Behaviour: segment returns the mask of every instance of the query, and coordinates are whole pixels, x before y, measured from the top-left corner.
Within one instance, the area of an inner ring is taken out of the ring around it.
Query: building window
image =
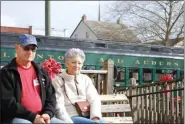
[[[78,34],[75,34],[75,38],[79,37],[78,36]]]
[[[86,32],[86,38],[89,38],[89,34],[90,33]]]

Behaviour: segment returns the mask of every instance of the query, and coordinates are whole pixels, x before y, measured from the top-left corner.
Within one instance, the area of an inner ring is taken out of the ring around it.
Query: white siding
[[[75,38],[86,39],[97,40],[97,38],[91,30],[81,21],[80,23],[71,37],[71,38]],[[86,36],[86,32],[88,32],[88,37],[89,35],[88,39]]]

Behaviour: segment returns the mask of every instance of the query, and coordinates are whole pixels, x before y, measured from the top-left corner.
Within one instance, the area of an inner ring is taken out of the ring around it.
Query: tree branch
[[[135,13],[131,13],[138,16],[141,18],[143,18],[151,22],[161,29],[163,32],[167,32],[155,22],[152,20],[146,17],[139,15]]]
[[[172,24],[169,29],[170,32],[171,30],[177,21],[184,12],[185,11],[180,11],[177,17]],[[182,9],[184,5],[184,2],[183,4],[180,10],[182,10]]]
[[[184,24],[181,28],[180,32],[178,33],[175,41],[174,42],[173,44],[172,42],[172,46],[176,45],[178,43],[184,39],[184,37],[182,40],[178,40],[180,39],[180,36],[183,32]]]
[[[169,14],[167,10],[159,1],[154,1],[156,2],[164,9],[165,13],[165,23],[167,27],[167,22],[168,18],[167,20],[167,14]]]
[[[136,7],[150,13],[154,15],[155,15],[160,18],[165,22],[166,20],[162,17],[156,13],[153,12],[153,11],[143,8],[139,7],[141,6],[133,5]]]
[[[152,33],[156,35],[155,36],[159,37],[161,40],[164,40],[163,36],[161,36],[165,34],[163,33],[154,32],[153,30],[149,30],[149,28],[145,27],[140,27],[140,30],[143,29],[144,30]],[[140,31],[142,33],[136,33],[139,34],[143,34],[143,31]],[[134,28],[137,30],[136,28],[138,28],[133,26],[131,27]]]

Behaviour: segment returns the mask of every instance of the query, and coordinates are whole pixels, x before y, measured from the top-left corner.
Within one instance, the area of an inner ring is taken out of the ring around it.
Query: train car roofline
[[[133,50],[111,50],[111,51],[110,53],[110,49],[102,49],[92,48],[90,49],[80,48],[83,49],[85,53],[101,54],[116,55],[120,56],[123,55],[133,56],[144,57],[150,57],[150,58],[154,57],[158,58],[177,59],[184,59],[184,55],[182,54],[172,54],[170,53],[171,54],[161,53],[160,55],[156,53],[152,52],[154,53],[148,53],[144,52],[146,53],[142,52],[144,53],[139,53]],[[64,52],[68,50],[69,48],[70,47],[60,48],[62,49],[56,48],[45,48],[41,46],[38,50],[45,50],[58,51],[58,52],[60,51]],[[8,48],[14,48],[14,46],[7,45],[3,45],[3,47]]]

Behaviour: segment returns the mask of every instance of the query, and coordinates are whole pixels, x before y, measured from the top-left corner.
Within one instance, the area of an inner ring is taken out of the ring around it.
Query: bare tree
[[[118,1],[112,4],[108,6],[107,5],[108,19],[116,19],[121,16],[123,20],[127,20],[127,25],[129,20],[129,27],[133,30],[134,30],[140,40],[144,42],[161,42],[159,43],[165,45],[169,46],[173,46],[183,40],[184,38],[183,34],[184,30],[184,24],[183,20],[184,10],[184,1]]]

